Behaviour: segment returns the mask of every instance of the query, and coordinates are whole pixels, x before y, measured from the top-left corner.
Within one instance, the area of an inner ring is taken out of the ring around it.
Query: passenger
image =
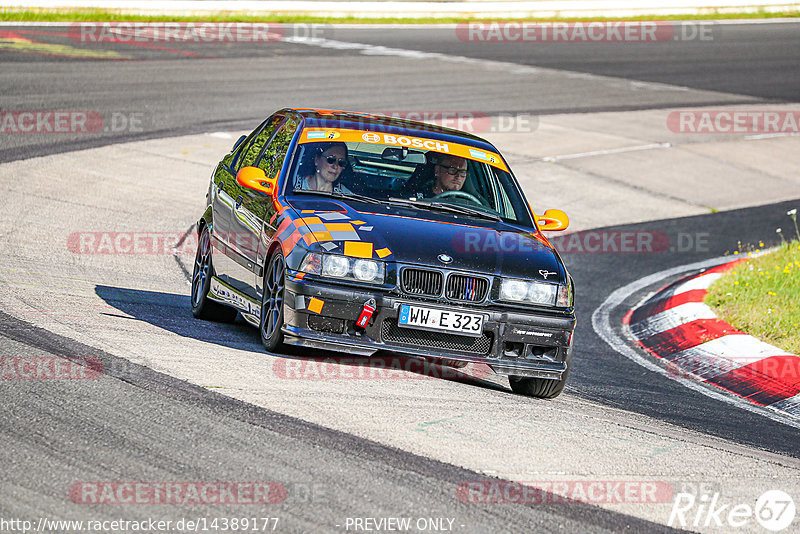
[[[348,165],[348,152],[347,145],[342,142],[326,142],[322,143],[314,143],[312,150],[313,157],[307,158],[299,171],[299,175],[302,176],[298,189],[332,192],[352,193],[347,187],[340,183],[341,174]]]

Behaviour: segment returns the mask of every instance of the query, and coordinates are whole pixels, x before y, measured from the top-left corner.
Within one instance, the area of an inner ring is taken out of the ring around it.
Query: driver
[[[437,155],[433,161],[434,165],[434,182],[431,189],[421,192],[426,199],[442,193],[450,191],[460,191],[464,184],[467,174],[467,160],[458,156],[450,155]]]

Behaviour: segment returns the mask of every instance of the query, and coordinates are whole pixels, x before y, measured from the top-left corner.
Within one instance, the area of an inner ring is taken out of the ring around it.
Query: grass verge
[[[249,15],[236,13],[219,13],[196,16],[181,16],[126,14],[116,10],[92,9],[61,9],[57,10],[37,8],[32,9],[0,8],[0,22],[5,21],[78,22],[86,21],[97,22],[120,21],[155,22],[175,21],[180,22],[271,22],[294,23],[363,24],[395,24],[399,23],[420,24],[430,24],[497,21],[497,18],[429,17],[422,18],[402,17],[323,17],[306,15],[268,14]],[[651,20],[663,21],[676,20],[762,19],[769,18],[800,18],[800,10],[775,12],[759,11],[748,13],[707,13],[695,15],[674,15],[627,17],[586,17],[502,19],[502,21],[553,22],[613,21],[626,20],[630,21]]]
[[[740,264],[712,285],[705,299],[706,304],[712,307],[718,316],[738,329],[789,352],[800,355],[800,241],[795,240],[784,244],[774,252],[752,258]]]

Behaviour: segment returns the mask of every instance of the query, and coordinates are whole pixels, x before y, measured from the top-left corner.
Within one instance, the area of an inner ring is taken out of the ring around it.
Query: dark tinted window
[[[267,120],[260,132],[259,132],[249,140],[247,140],[242,144],[245,145],[244,154],[236,166],[237,172],[241,167],[248,166],[253,166],[262,150],[266,146],[285,117],[280,115],[275,115]]]
[[[282,125],[272,140],[261,154],[255,165],[264,170],[267,177],[274,177],[280,169],[286,156],[291,141],[298,127],[298,123],[289,117]]]

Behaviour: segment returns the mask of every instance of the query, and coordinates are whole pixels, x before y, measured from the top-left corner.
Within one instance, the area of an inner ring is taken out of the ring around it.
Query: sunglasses
[[[461,177],[466,177],[467,175],[467,170],[465,169],[459,169],[455,167],[450,166],[438,165],[443,168],[444,168],[449,175],[453,176],[457,175]]]
[[[324,158],[327,162],[328,164],[332,164],[336,163],[337,159],[337,157],[333,155],[331,155]],[[345,168],[347,165],[347,160],[343,159],[338,159],[338,164],[341,168]]]

